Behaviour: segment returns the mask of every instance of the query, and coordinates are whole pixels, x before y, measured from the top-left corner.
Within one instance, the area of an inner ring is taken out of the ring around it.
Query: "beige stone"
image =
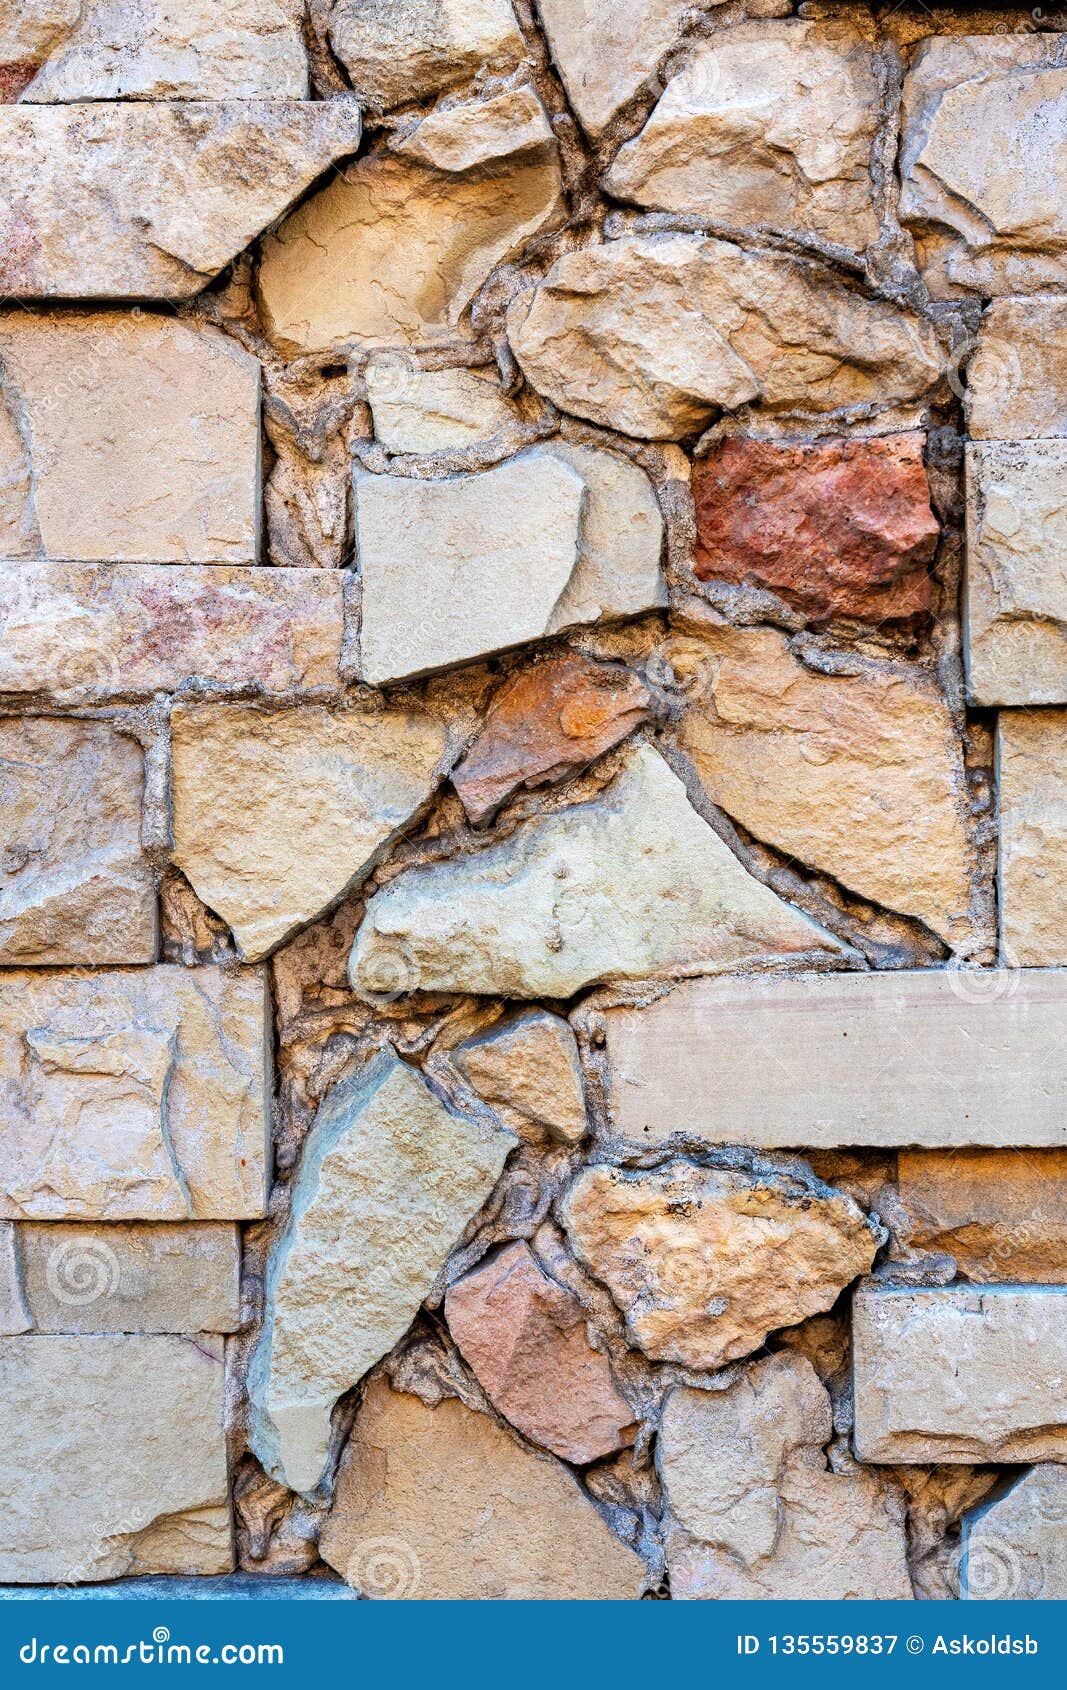
[[[853,1304],[853,1339],[856,1453],[860,1461],[894,1463],[1022,1463],[1063,1459],[1067,1450],[1067,1405],[1063,1385],[1067,1361],[1067,1289],[999,1285],[977,1288],[917,1289],[874,1288],[857,1291]]]
[[[658,1144],[676,1133],[764,1148],[1035,1146],[1067,1147],[1067,1056],[1062,1054],[1067,974],[936,969],[762,980],[701,981],[682,986],[645,1010],[615,1009],[605,1012],[613,1119],[619,1133],[642,1144]]]
[[[621,107],[627,103],[655,73],[660,59],[674,43],[687,13],[692,9],[692,0],[617,0],[608,7],[599,0],[539,0],[538,10],[555,60],[570,100],[583,126],[594,135],[602,131]]]
[[[670,659],[693,699],[681,725],[677,743],[692,761],[706,795],[761,841],[830,876],[847,889],[893,911],[917,919],[963,953],[974,940],[970,901],[978,862],[971,832],[963,746],[940,688],[931,673],[903,663],[870,664],[850,674],[831,675],[808,668],[791,649],[788,637],[773,630],[740,630],[723,623],[696,636],[671,639]]]
[[[1058,710],[1002,711],[997,718],[997,757],[1000,825],[999,889],[1003,960],[1011,967],[1051,967],[1067,962],[1067,774],[1062,756],[1067,739],[1067,712]]]
[[[533,1010],[499,1024],[460,1045],[451,1054],[452,1061],[466,1079],[511,1129],[522,1135],[533,1125],[563,1144],[578,1144],[588,1131],[582,1075],[575,1036],[565,1020],[544,1010]]]
[[[948,1152],[901,1150],[897,1156],[900,1201],[910,1217],[912,1243],[952,1254],[962,1275],[977,1282],[1014,1281],[1067,1284],[1067,1151],[1033,1150],[959,1150]]]
[[[398,957],[403,958],[407,990],[453,990],[526,998],[567,998],[592,981],[695,974],[838,954],[837,940],[752,878],[691,806],[681,782],[654,749],[639,746],[611,785],[597,798],[521,824],[505,840],[466,858],[407,871],[370,900],[348,966],[353,989],[366,995],[394,988]]]
[[[172,714],[174,859],[202,899],[232,928],[243,958],[256,961],[337,902],[368,873],[388,846],[420,811],[444,776],[450,751],[448,730],[440,720],[417,710],[332,710],[315,704],[267,712],[249,705],[180,705]]]
[[[478,1119],[447,1107],[418,1074],[388,1054],[334,1086],[321,1105],[296,1173],[289,1219],[274,1246],[267,1268],[265,1328],[249,1371],[253,1449],[268,1472],[294,1490],[309,1492],[319,1483],[328,1455],[331,1413],[338,1398],[358,1382],[405,1334],[466,1226],[488,1196],[516,1139],[487,1119]]]
[[[960,1595],[963,1600],[1063,1601],[1067,1596],[1067,1468],[1051,1463],[1035,1466],[995,1499],[967,1514],[963,1520]]]
[[[656,1455],[670,1515],[667,1541],[672,1597],[683,1599],[782,1600],[912,1599],[907,1567],[903,1504],[875,1474],[860,1471],[838,1475],[828,1470],[823,1448],[833,1433],[830,1399],[807,1358],[781,1353],[752,1364],[734,1384],[719,1392],[675,1387],[667,1397]]]
[[[424,1600],[636,1600],[645,1583],[644,1562],[615,1536],[564,1466],[549,1457],[532,1454],[488,1418],[447,1397],[433,1410],[413,1396],[393,1392],[381,1378],[370,1386],[343,1459],[334,1502],[320,1541],[323,1558],[368,1599],[401,1598]]]
[[[14,1336],[30,1331],[33,1325],[25,1298],[14,1222],[0,1222],[0,1336]]]
[[[240,564],[256,562],[259,500],[259,369],[257,361],[226,337],[211,329],[197,330],[173,318],[141,313],[18,310],[0,313],[0,401],[18,428],[32,491],[37,555],[60,560]],[[3,528],[19,521],[18,491],[0,489]]]
[[[554,135],[540,101],[532,88],[522,87],[485,99],[436,108],[407,135],[392,144],[394,151],[441,171],[462,172],[532,148],[542,148],[554,142]]]
[[[84,0],[9,0],[0,21],[0,64],[43,60],[57,42],[61,42],[76,24]]]
[[[282,215],[329,165],[357,151],[360,135],[359,108],[352,100],[340,97],[328,101],[94,102],[77,105],[0,105],[0,163],[7,191],[0,215],[0,297],[183,300],[196,294],[273,221]]]
[[[1062,489],[1067,466],[1067,441],[1050,440],[1023,442],[978,442],[967,447],[967,568],[964,619],[966,659],[971,702],[982,706],[1052,704],[1067,700],[1067,506]]]
[[[547,624],[551,634],[578,624],[643,613],[667,604],[667,589],[659,566],[665,527],[652,484],[642,468],[614,453],[555,439],[542,449],[579,474],[587,491],[582,510],[579,563]]]
[[[144,755],[136,741],[117,733],[106,722],[68,721],[44,716],[0,719],[0,811],[4,815],[0,865],[0,963],[11,966],[153,963],[156,953],[155,877],[140,845]]]
[[[0,1581],[13,1584],[84,1583],[150,1573],[204,1575],[228,1572],[233,1567],[224,1430],[223,1339],[204,1334],[193,1337],[108,1335],[76,1336],[32,1334],[0,1340],[0,1493],[5,1501],[0,1533]]]
[[[881,1236],[853,1200],[820,1184],[785,1175],[759,1175],[676,1160],[641,1172],[598,1163],[579,1171],[562,1199],[561,1218],[578,1259],[606,1285],[625,1318],[631,1339],[653,1359],[675,1361],[695,1369],[713,1369],[756,1350],[769,1334],[831,1307],[844,1287],[870,1267]]]
[[[369,362],[364,375],[367,397],[372,412],[376,437],[388,452],[421,454],[460,448],[489,439],[516,420],[516,412],[503,395],[497,382],[482,372],[464,369],[418,370],[405,355],[380,354]]]
[[[627,236],[559,258],[539,287],[514,299],[508,318],[509,339],[530,384],[565,411],[637,436],[667,440],[703,429],[719,408],[730,412],[755,401],[768,411],[841,412],[850,408],[887,407],[920,399],[936,385],[942,370],[930,324],[889,304],[845,289],[814,262],[767,251],[747,252],[727,242],[692,235],[666,234],[642,238]]]
[[[234,1332],[240,1324],[240,1238],[234,1224],[131,1223],[94,1226],[81,1223],[13,1222],[26,1307],[34,1329],[44,1333],[145,1333]]]
[[[336,0],[330,15],[330,38],[334,51],[348,71],[357,94],[370,105],[383,109],[418,102],[472,78],[485,67],[501,73],[515,67],[524,55],[524,44],[509,0]]]
[[[651,208],[695,214],[724,225],[805,231],[840,245],[861,248],[878,237],[878,222],[872,199],[871,153],[880,118],[880,95],[875,71],[872,32],[850,23],[791,21],[747,23],[718,32],[698,45],[670,81],[643,130],[619,151],[604,183],[615,198]]]
[[[86,703],[118,695],[147,697],[196,685],[219,691],[253,691],[271,694],[340,689],[339,669],[343,635],[343,576],[336,570],[159,565],[23,562],[0,565],[0,692],[16,695],[43,692],[61,702]]]
[[[965,407],[969,434],[973,439],[1014,440],[1067,436],[1067,297],[994,300],[985,311],[977,338],[977,347],[966,367]]]
[[[0,1218],[92,1221],[252,1219],[264,1213],[268,1178],[269,1037],[264,976],[255,971],[227,975],[214,968],[161,967],[85,973],[4,971],[0,976],[0,1088],[6,1132],[0,1140]]]

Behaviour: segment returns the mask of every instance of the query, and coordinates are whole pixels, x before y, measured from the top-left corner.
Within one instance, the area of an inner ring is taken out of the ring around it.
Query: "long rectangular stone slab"
[[[1067,1287],[997,1286],[934,1289],[860,1288],[853,1299],[853,1359],[855,1402],[855,1450],[860,1461],[882,1463],[1023,1463],[1067,1460]]]
[[[344,1582],[335,1578],[274,1576],[237,1573],[214,1577],[160,1577],[126,1578],[109,1583],[73,1587],[37,1586],[0,1586],[0,1601],[21,1600],[140,1600],[145,1601],[206,1600],[357,1600],[357,1592]]]
[[[50,1220],[130,1220],[251,1219],[266,1212],[270,1095],[267,987],[262,971],[164,966],[94,973],[11,971],[0,972],[0,1218]]]
[[[687,983],[645,1009],[619,1008],[604,1011],[613,1123],[620,1134],[643,1145],[661,1144],[675,1134],[762,1148],[1067,1146],[1067,970],[963,972],[942,970],[810,975],[793,978],[707,979]]]

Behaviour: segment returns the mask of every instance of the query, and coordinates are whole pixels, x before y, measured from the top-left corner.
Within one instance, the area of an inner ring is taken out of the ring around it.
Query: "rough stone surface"
[[[1063,1601],[1067,1593],[1067,1469],[1051,1463],[1034,1467],[988,1504],[972,1511],[963,1521],[960,1595],[965,1600]]]
[[[450,1288],[445,1301],[445,1313],[452,1336],[495,1408],[526,1437],[568,1461],[585,1466],[633,1442],[636,1430],[633,1411],[614,1385],[607,1357],[590,1345],[586,1319],[578,1300],[548,1277],[527,1245],[519,1241],[507,1247]]]
[[[965,396],[968,431],[973,439],[1014,440],[1067,436],[1067,298],[995,299],[983,314],[975,351],[967,366]]]
[[[473,78],[482,70],[508,71],[521,61],[525,47],[509,0],[364,0],[337,0],[330,15],[330,38],[333,49],[349,73],[354,90],[367,104],[386,109],[418,102]]]
[[[0,312],[0,417],[6,412],[20,440],[23,475],[0,479],[0,537],[8,556],[115,562],[250,564],[257,560],[259,499],[259,369],[256,361],[226,337],[161,315],[19,311]],[[146,485],[145,465],[151,463],[152,477]]]
[[[174,858],[203,900],[232,928],[243,958],[256,961],[336,902],[368,873],[384,849],[424,806],[442,777],[450,740],[444,724],[424,712],[409,710],[332,710],[314,705],[270,713],[250,706],[189,705],[177,708],[172,715],[174,820]]]
[[[541,449],[575,471],[585,484],[586,496],[582,511],[579,562],[550,619],[547,632],[555,633],[568,626],[635,614],[667,605],[667,590],[659,566],[665,528],[652,484],[644,472],[635,464],[613,453],[556,439]]]
[[[1067,1283],[1067,1152],[1033,1149],[1025,1151],[980,1150],[944,1152],[901,1150],[898,1155],[898,1183],[901,1203],[910,1215],[912,1242],[927,1249],[950,1252],[963,1276],[981,1283],[1009,1280],[1049,1283]]]
[[[839,948],[830,935],[752,878],[689,803],[682,783],[654,750],[641,747],[601,797],[519,825],[508,839],[465,859],[408,871],[370,900],[350,958],[352,988],[365,994],[393,988],[398,954],[405,960],[408,989],[466,991],[504,996],[567,998],[592,981],[717,972],[737,965],[834,955]]]
[[[475,1091],[491,1105],[504,1123],[521,1136],[528,1136],[530,1127],[541,1130],[557,1141],[571,1146],[580,1142],[588,1130],[582,1074],[575,1037],[566,1021],[546,1011],[531,1010],[470,1039],[451,1052],[451,1060]]]
[[[0,976],[0,1094],[6,1131],[0,1143],[0,1217],[39,1220],[166,1220],[253,1219],[263,1213],[266,1201],[269,1085],[265,983],[257,971],[229,976],[213,968],[161,967],[90,973],[5,971]]]
[[[518,296],[509,310],[509,340],[530,383],[565,411],[640,437],[668,439],[701,430],[718,407],[730,412],[753,402],[772,412],[832,413],[872,405],[888,406],[919,399],[937,383],[941,367],[929,324],[889,304],[844,289],[814,264],[782,253],[748,252],[727,242],[697,236],[666,234],[646,238],[626,237],[565,255],[532,292]]]
[[[335,162],[357,150],[360,134],[359,106],[344,98],[321,102],[234,100],[222,102],[93,102],[82,105],[0,105],[0,161],[7,201],[0,216],[0,298],[184,299],[196,294]]]
[[[372,411],[376,438],[389,452],[419,454],[459,448],[490,439],[515,419],[515,412],[492,377],[482,372],[462,369],[423,371],[394,355],[385,354],[369,362],[364,377],[368,401]]]
[[[667,1541],[672,1593],[677,1598],[811,1600],[912,1599],[906,1560],[903,1506],[873,1474],[830,1472],[823,1450],[833,1431],[830,1399],[806,1357],[782,1353],[753,1364],[732,1386],[715,1392],[676,1387],[666,1399],[657,1460],[670,1515]]]
[[[370,1386],[342,1463],[335,1501],[321,1538],[322,1557],[367,1598],[435,1600],[635,1600],[646,1582],[643,1561],[616,1537],[564,1467],[550,1458],[528,1452],[492,1421],[450,1397],[431,1409],[414,1396],[393,1392],[380,1378]]]
[[[899,1463],[1021,1463],[1063,1459],[1067,1444],[1067,1409],[1062,1386],[1067,1360],[1067,1289],[998,1285],[979,1288],[861,1290],[853,1304],[853,1349],[856,1406],[855,1447],[860,1461]]]
[[[297,1491],[311,1491],[319,1482],[327,1457],[333,1404],[402,1338],[467,1224],[489,1194],[516,1139],[493,1124],[449,1109],[416,1073],[390,1056],[381,1056],[366,1070],[338,1083],[323,1102],[305,1145],[294,1187],[290,1217],[272,1252],[266,1279],[267,1321],[249,1373],[253,1447],[267,1471]]]
[[[0,1492],[5,1502],[0,1548],[0,1580],[13,1583],[59,1582],[76,1584],[133,1574],[220,1574],[233,1568],[223,1420],[223,1340],[206,1334],[195,1337],[106,1335],[32,1335],[0,1339]]]
[[[618,1008],[605,1012],[613,1114],[618,1131],[641,1143],[663,1143],[673,1132],[763,1148],[922,1145],[933,1147],[1032,1146],[1067,1148],[1067,1061],[1062,1054],[1067,975],[944,969],[771,980],[701,981],[682,986],[645,1010]]]
[[[1067,734],[1067,715],[1057,710],[1002,712],[998,718],[997,742],[1000,800],[1000,841],[999,876],[1001,931],[1004,959],[1011,967],[1051,967],[1067,962],[1067,778],[1062,761]]]
[[[228,1601],[238,1600],[357,1600],[355,1594],[348,1585],[331,1577],[290,1577],[236,1573],[217,1576],[125,1578],[112,1583],[73,1587],[59,1586],[29,1586],[0,1588],[0,1600],[127,1600],[160,1602],[186,1599]]]
[[[33,1325],[26,1301],[22,1278],[15,1225],[10,1222],[0,1222],[0,1336],[14,1336],[30,1331]]]
[[[844,1287],[870,1267],[880,1239],[860,1207],[837,1191],[788,1176],[764,1176],[675,1160],[649,1171],[635,1171],[595,1164],[578,1173],[565,1195],[560,1212],[572,1247],[585,1266],[606,1285],[625,1317],[630,1338],[652,1359],[676,1361],[696,1369],[714,1368],[756,1350],[770,1333],[830,1307]]]
[[[80,1223],[13,1223],[25,1305],[33,1328],[42,1333],[145,1333],[234,1332],[240,1324],[240,1242],[237,1228],[231,1224],[133,1223],[96,1227]]]
[[[453,784],[471,821],[484,824],[514,791],[555,782],[581,769],[625,738],[648,717],[651,700],[647,688],[630,670],[595,662],[570,652],[516,673],[496,695],[480,733],[452,775]]]
[[[584,127],[594,135],[603,130],[617,111],[652,78],[663,55],[674,44],[692,0],[619,0],[608,8],[592,0],[539,0],[539,13],[543,21],[551,51],[573,107]]]
[[[156,954],[155,881],[140,844],[143,761],[141,747],[103,722],[67,721],[41,716],[0,720],[0,812],[4,815],[0,862],[0,962],[9,966],[152,963]]]
[[[930,611],[932,598],[931,564],[939,532],[923,464],[923,435],[916,432],[871,439],[792,444],[731,437],[694,466],[693,490],[697,511],[697,547],[694,566],[697,577],[768,587],[815,623],[841,615],[877,624],[922,616]]]
[[[393,143],[393,151],[441,170],[461,173],[501,157],[554,143],[554,134],[534,89],[524,86],[491,97],[436,108],[420,121],[412,132]]]

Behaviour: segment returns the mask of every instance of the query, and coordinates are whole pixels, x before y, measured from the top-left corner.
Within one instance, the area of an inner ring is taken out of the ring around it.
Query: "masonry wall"
[[[1067,1593],[1067,984],[1067,179],[1067,21],[1028,10],[664,0],[228,0],[7,0],[0,43],[0,1582],[11,1586],[257,1576],[309,1597],[339,1580],[362,1598],[1064,1597]]]

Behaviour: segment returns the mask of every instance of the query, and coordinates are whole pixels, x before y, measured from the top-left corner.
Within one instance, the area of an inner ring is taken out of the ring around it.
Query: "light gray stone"
[[[554,57],[572,104],[584,127],[594,135],[602,131],[621,107],[626,104],[655,73],[659,61],[674,42],[694,0],[618,0],[607,6],[599,0],[539,0],[538,10]]]
[[[290,1577],[236,1573],[230,1575],[177,1578],[165,1577],[124,1578],[108,1584],[93,1584],[77,1586],[16,1586],[0,1587],[0,1600],[134,1600],[138,1601],[213,1600],[357,1600],[356,1593],[343,1581],[328,1577]]]
[[[1049,1463],[1034,1467],[993,1500],[963,1516],[960,1597],[965,1600],[1067,1600],[1067,1468]]]
[[[25,1299],[14,1222],[0,1222],[0,1336],[11,1336],[30,1331],[33,1325]]]
[[[391,453],[428,453],[461,448],[490,439],[516,419],[517,414],[492,377],[480,371],[463,369],[419,370],[405,354],[383,354],[372,357],[365,368],[364,380],[377,440]]]
[[[231,1224],[134,1223],[94,1226],[81,1223],[13,1223],[22,1287],[32,1328],[43,1333],[143,1333],[234,1332],[240,1323],[240,1242],[237,1228]]]
[[[1000,834],[999,873],[999,904],[1004,961],[1014,968],[1053,967],[1067,963],[1067,770],[1063,764],[1067,740],[1067,711],[1059,710],[1000,711],[997,722],[997,761]]]
[[[571,626],[642,613],[667,604],[667,588],[660,568],[664,523],[651,481],[637,465],[613,453],[556,439],[542,449],[574,470],[585,484],[586,498],[582,508],[579,562],[550,618],[546,632],[555,633]]]
[[[485,67],[500,73],[514,68],[524,56],[524,43],[509,0],[336,0],[330,15],[330,37],[333,49],[350,74],[353,88],[364,101],[380,109],[413,104],[469,80]]]
[[[985,309],[974,351],[966,367],[965,408],[971,439],[1014,440],[1067,437],[1067,296],[995,300]]]

